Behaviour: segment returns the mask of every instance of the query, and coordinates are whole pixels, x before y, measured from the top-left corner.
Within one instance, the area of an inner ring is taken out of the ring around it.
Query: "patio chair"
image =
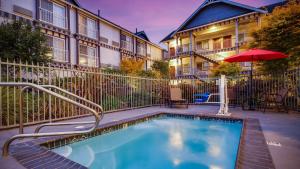
[[[187,100],[182,98],[182,92],[180,88],[170,88],[170,98],[169,103],[170,107],[173,107],[173,105],[178,104],[182,105],[182,104],[186,105],[186,108],[188,108],[188,102]]]
[[[282,107],[283,109],[287,114],[288,112],[288,107],[285,102],[285,100],[287,96],[289,89],[287,88],[282,88],[276,93],[268,93],[264,94],[264,98],[262,99],[261,104],[262,104],[264,108],[263,112],[265,112],[267,107],[273,104],[275,104],[276,107],[278,111],[280,111]]]

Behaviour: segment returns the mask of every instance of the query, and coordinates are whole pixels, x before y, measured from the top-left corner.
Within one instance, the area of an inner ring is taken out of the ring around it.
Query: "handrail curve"
[[[84,109],[88,111],[95,117],[95,121],[83,122],[75,122],[72,124],[89,124],[94,123],[93,127],[90,128],[90,129],[78,131],[55,132],[40,133],[22,134],[18,134],[10,138],[4,143],[3,148],[2,154],[4,157],[8,156],[9,152],[9,147],[12,142],[17,139],[35,137],[41,137],[56,136],[69,135],[84,134],[89,133],[95,130],[97,127],[100,121],[103,117],[103,114],[102,107],[98,105],[97,107],[101,107],[100,108],[101,115],[99,117],[99,113],[93,109],[87,106],[56,93],[51,90],[44,88],[48,86],[42,87],[42,86],[31,83],[15,82],[0,82],[0,87],[4,86],[8,87],[12,86],[13,87],[24,87],[21,92],[20,91],[20,96],[22,96],[22,91],[24,91],[25,86],[27,89],[28,87],[33,88],[65,101],[69,103]],[[23,114],[21,110],[20,115],[20,117],[22,117],[20,120],[20,127],[23,127]],[[59,89],[68,94],[70,94],[71,93],[63,89]],[[20,106],[22,106],[23,99],[20,98]],[[66,123],[62,124],[61,122],[61,125],[70,125],[70,123]],[[79,99],[86,100],[86,99],[80,97],[76,95]],[[93,105],[96,103],[90,103]],[[55,124],[51,124],[51,126],[53,125]],[[22,108],[19,109],[22,110]]]

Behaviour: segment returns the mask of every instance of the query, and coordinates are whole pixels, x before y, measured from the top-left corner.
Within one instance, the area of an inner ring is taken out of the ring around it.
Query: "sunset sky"
[[[134,32],[137,27],[139,31],[144,30],[147,34],[151,41],[158,44],[160,40],[173,30],[177,28],[183,22],[202,4],[204,0],[79,0],[80,4],[85,8],[95,13],[96,13],[99,8],[101,11],[101,16],[133,32]],[[283,0],[234,0],[237,2],[246,4],[251,6],[258,7],[282,1]]]

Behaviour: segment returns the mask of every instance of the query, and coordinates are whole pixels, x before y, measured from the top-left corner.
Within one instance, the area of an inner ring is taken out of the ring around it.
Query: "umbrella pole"
[[[249,106],[249,110],[255,110],[254,106],[253,108],[254,105],[253,100],[254,102],[253,93],[253,55],[252,57],[251,65],[250,78],[250,95]]]

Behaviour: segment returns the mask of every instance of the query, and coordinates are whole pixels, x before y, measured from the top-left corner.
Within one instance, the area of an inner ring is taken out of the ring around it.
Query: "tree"
[[[154,62],[151,67],[154,70],[152,71],[156,71],[160,77],[161,78],[169,78],[169,63],[164,61],[154,61]]]
[[[223,62],[218,65],[218,66],[213,69],[212,70],[212,74],[214,77],[222,75],[231,76],[236,76],[240,74],[241,70],[241,66],[237,63],[231,63]]]
[[[1,23],[0,28],[0,55],[2,59],[14,60],[19,61],[25,62],[26,61],[35,63],[48,62],[52,59],[46,55],[49,51],[49,47],[46,46],[46,36],[41,32],[39,28],[34,28],[29,24],[25,24],[27,23],[19,21],[15,21],[11,23],[7,22],[8,23]]]
[[[127,73],[125,74],[134,75],[138,75],[140,71],[142,71],[143,70],[144,62],[143,60],[127,59],[123,59],[121,62],[120,69],[121,67],[121,71]]]
[[[289,58],[277,60],[269,61],[262,61],[257,64],[259,69],[265,72],[282,72],[286,70],[291,67],[299,66],[300,64],[300,5],[299,1],[291,0],[286,5],[279,7],[275,8],[272,13],[267,15],[262,18],[262,23],[261,27],[255,30],[251,34],[254,40],[250,43],[249,48],[257,48],[270,50],[282,52],[288,55]]]

